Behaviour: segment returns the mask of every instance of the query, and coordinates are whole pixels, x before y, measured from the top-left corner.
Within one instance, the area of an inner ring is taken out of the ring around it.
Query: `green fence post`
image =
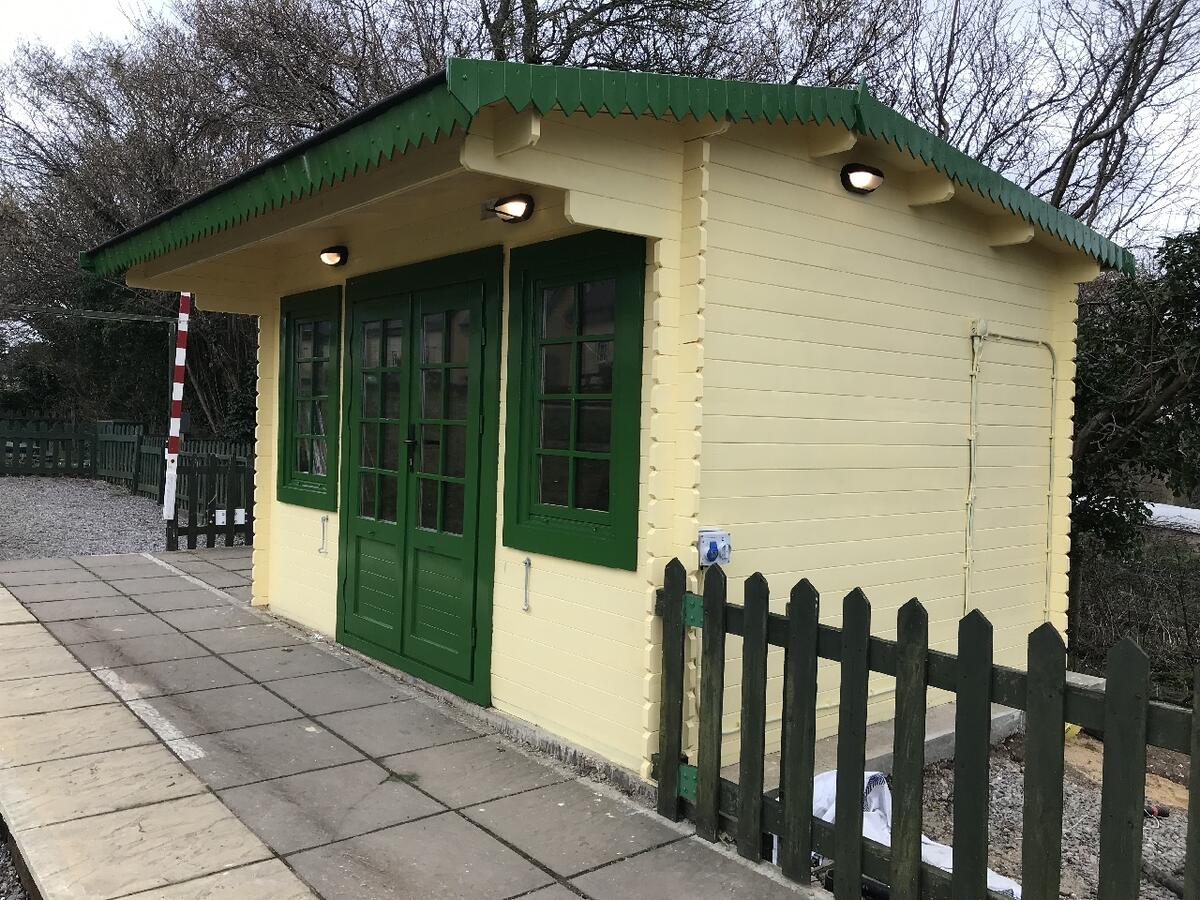
[[[914,597],[901,608],[897,617],[896,701],[893,748],[893,824],[891,870],[891,897],[895,900],[921,900],[921,841],[927,698],[928,613],[920,602]]]
[[[697,835],[711,842],[717,842],[719,827],[724,679],[726,640],[726,620],[727,580],[721,566],[713,565],[705,573],[703,591],[703,616],[699,716],[698,761],[695,819]]]
[[[1125,638],[1109,652],[1105,690],[1104,751],[1103,757],[1098,900],[1136,900],[1140,888],[1145,792],[1147,713],[1149,690],[1149,662],[1145,654],[1132,640]]]
[[[1059,631],[1049,623],[1045,623],[1029,635],[1028,644],[1022,867],[1022,895],[1030,900],[1058,900],[1060,891],[1063,802],[1065,715],[1066,649]]]
[[[738,797],[737,848],[739,855],[756,862],[762,859],[762,810],[764,781],[767,659],[767,636],[769,613],[769,587],[765,578],[757,571],[745,581],[744,590],[740,750]]]
[[[991,704],[990,688],[993,662],[993,628],[987,618],[976,608],[960,621],[958,643],[958,681],[956,697],[953,818],[953,859],[952,900],[976,900],[986,894],[989,803],[990,796]]]
[[[684,596],[686,585],[686,572],[679,559],[674,559],[666,566],[663,597],[662,636],[663,657],[661,683],[657,811],[674,822],[681,818],[678,792],[679,767],[682,750],[685,637],[683,617]]]
[[[836,900],[859,900],[862,896],[862,870],[863,852],[862,837],[866,726],[868,692],[871,607],[865,593],[856,588],[843,601],[841,668],[835,811],[835,845],[834,894]]]
[[[803,579],[792,588],[787,611],[787,641],[785,649],[780,783],[783,812],[779,856],[784,876],[807,885],[811,876],[813,770],[814,766],[819,614],[819,594],[807,579]]]

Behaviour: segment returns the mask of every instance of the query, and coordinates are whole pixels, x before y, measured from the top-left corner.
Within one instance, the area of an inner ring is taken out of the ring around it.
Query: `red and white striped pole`
[[[171,520],[174,516],[178,460],[181,442],[181,423],[189,320],[192,304],[192,293],[183,291],[180,295],[170,413],[167,443],[165,454],[166,465],[164,478],[163,507],[163,520]]]

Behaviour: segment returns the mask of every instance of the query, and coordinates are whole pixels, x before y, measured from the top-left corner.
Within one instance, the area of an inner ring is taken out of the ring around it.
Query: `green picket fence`
[[[58,421],[0,420],[0,475],[54,475],[98,478],[127,487],[130,491],[162,502],[165,465],[166,436],[145,434],[144,426],[137,422],[104,420],[85,430]],[[167,549],[177,549],[181,536],[191,549],[200,541],[211,548],[219,539],[230,546],[238,537],[245,544],[253,543],[253,494],[254,442],[185,437],[181,445],[176,515],[167,525]]]
[[[42,427],[31,427],[29,423],[23,423],[23,428],[0,433],[0,475],[81,476],[90,477],[94,469],[95,459],[95,437],[93,433],[63,430],[49,423]]]
[[[660,749],[655,758],[659,813],[674,820],[688,814],[701,837],[715,842],[721,830],[735,837],[739,854],[756,862],[763,858],[764,835],[776,836],[783,875],[806,885],[812,877],[812,853],[833,861],[833,890],[837,900],[860,900],[866,883],[886,887],[892,900],[1002,898],[986,889],[988,853],[989,765],[992,702],[1026,712],[1022,890],[1026,900],[1058,900],[1060,883],[1065,729],[1069,722],[1104,736],[1098,900],[1136,900],[1140,886],[1147,744],[1190,755],[1190,816],[1184,873],[1185,898],[1200,900],[1200,711],[1149,701],[1149,666],[1144,652],[1128,639],[1110,652],[1105,691],[1067,683],[1066,650],[1058,631],[1047,623],[1029,635],[1027,671],[993,665],[992,626],[981,612],[973,611],[959,623],[960,656],[928,649],[928,614],[915,598],[899,610],[895,642],[871,636],[871,604],[860,589],[843,598],[841,629],[819,623],[819,594],[806,579],[793,587],[785,615],[770,613],[768,583],[759,573],[746,580],[743,606],[727,602],[726,576],[717,565],[706,571],[702,596],[686,591],[686,570],[677,558],[668,565],[658,601],[663,647]],[[956,694],[952,874],[921,862],[922,803],[927,689],[933,687]],[[862,838],[868,678],[873,671],[896,678],[892,847]],[[832,825],[812,815],[818,659],[840,663],[836,816]],[[720,777],[726,635],[742,637],[740,753],[737,782]],[[783,715],[779,791],[764,793],[767,657],[769,646],[784,648]],[[686,634],[689,628],[701,629],[698,743],[695,764],[683,756]],[[1194,702],[1200,707],[1200,668]]]

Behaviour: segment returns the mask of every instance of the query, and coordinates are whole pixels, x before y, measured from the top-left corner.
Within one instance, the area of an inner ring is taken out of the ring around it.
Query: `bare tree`
[[[1200,160],[1200,148],[1195,146],[1197,105],[1193,94],[1200,77],[1200,3],[1193,0],[1047,0],[1032,9],[1007,0],[946,0],[927,4],[893,93],[902,109],[922,125],[974,157],[1002,171],[1055,206],[1113,236],[1140,244],[1142,229],[1153,229],[1170,207],[1196,202],[1187,192],[1187,179]]]
[[[1197,163],[1195,146],[1182,153],[1195,136],[1193,94],[1200,69],[1200,4],[1193,0],[1111,0],[1105,3],[1089,3],[1084,0],[1056,0],[1042,16],[1043,42],[1066,100],[1053,123],[1064,135],[1041,166],[1029,172],[1028,183],[1070,214],[1115,234],[1123,231],[1157,210],[1178,186],[1178,174]]]
[[[763,7],[761,16],[762,54],[761,77],[793,84],[850,86],[865,78],[875,89],[883,89],[890,97],[894,71],[901,63],[911,35],[919,25],[921,0],[881,0],[874,4],[864,4],[848,0],[774,0]]]
[[[619,48],[631,45],[683,48],[688,43],[686,56],[693,57],[702,45],[723,43],[744,18],[749,8],[743,0],[594,0],[590,2],[562,0],[478,0],[478,48],[481,54],[495,59],[525,62],[630,68]],[[653,54],[665,71],[677,71],[672,59]]]

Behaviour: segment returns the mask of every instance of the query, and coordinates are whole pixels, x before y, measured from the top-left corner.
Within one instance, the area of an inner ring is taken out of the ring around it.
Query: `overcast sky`
[[[0,60],[7,61],[16,45],[24,41],[36,38],[61,51],[67,50],[74,44],[96,33],[119,37],[129,32],[129,15],[148,8],[160,8],[166,5],[166,0],[10,0],[4,4],[3,24],[0,28]]]

